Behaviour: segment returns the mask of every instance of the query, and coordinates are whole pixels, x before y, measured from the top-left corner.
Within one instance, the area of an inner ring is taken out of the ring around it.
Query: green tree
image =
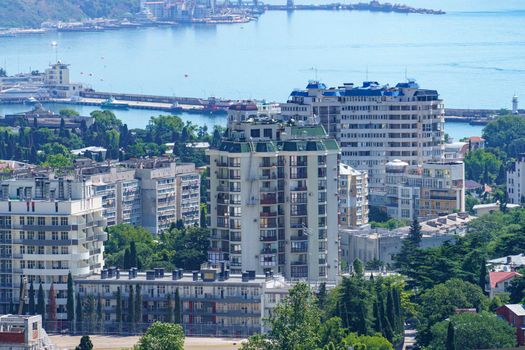
[[[175,291],[174,302],[174,322],[178,324],[181,324],[182,322],[181,303],[180,297],[179,290],[177,287]]]
[[[352,265],[353,267],[354,274],[359,277],[363,277],[364,275],[364,266],[362,262],[359,258],[355,258]]]
[[[67,286],[67,301],[66,305],[67,317],[67,321],[71,323],[72,322],[74,321],[75,316],[74,295],[73,284],[73,280],[71,272],[68,273]]]
[[[482,349],[509,348],[516,345],[515,329],[510,324],[494,315],[486,312],[482,312],[478,314],[468,313],[464,313],[450,317],[450,320],[442,321],[436,324],[432,328],[432,340],[428,349],[436,350],[440,349],[448,350],[450,345],[447,341],[449,338],[449,323],[453,323],[453,332],[455,349],[468,350]]]
[[[136,290],[136,301],[135,308],[136,306],[135,317],[135,322],[139,327],[142,327],[143,309],[142,296],[141,287],[138,283],[135,288]]]
[[[91,350],[93,349],[93,345],[89,336],[86,335],[81,337],[80,344],[74,349],[77,350]]]
[[[80,294],[81,293],[77,293],[76,302],[76,311],[75,315],[76,323],[76,332],[82,332],[84,320],[83,317],[83,309],[82,300]]]
[[[172,298],[171,293],[168,293],[166,302],[167,304],[167,306],[166,310],[167,314],[166,321],[169,323],[173,323],[174,314],[174,310]]]
[[[46,318],[46,311],[45,296],[42,283],[40,283],[38,292],[37,297],[37,305],[36,310],[37,314],[41,315],[43,322]]]
[[[100,293],[98,294],[97,303],[97,324],[98,332],[100,333],[104,332],[104,322],[103,313],[102,298]]]
[[[487,269],[486,262],[485,258],[483,258],[480,265],[479,285],[480,288],[484,291],[485,291],[487,284],[487,279],[488,273]]]
[[[182,326],[177,324],[156,322],[151,325],[140,339],[136,348],[138,350],[184,350],[184,340],[185,338]]]
[[[466,178],[486,184],[493,184],[497,178],[500,171],[500,167],[502,166],[502,161],[494,154],[484,149],[478,149],[468,153],[465,157],[465,172]]]
[[[447,336],[446,341],[446,349],[444,350],[456,350],[455,341],[455,333],[454,326],[453,322],[448,322]]]
[[[133,332],[134,332],[135,318],[135,299],[134,294],[133,287],[131,284],[129,287],[128,310],[128,319],[129,329]]]
[[[289,296],[285,298],[282,302],[278,304],[268,322],[270,332],[262,337],[251,337],[248,342],[242,345],[241,349],[252,349],[263,344],[271,345],[270,349],[283,350],[287,349],[292,350],[316,350],[320,344],[320,338],[319,329],[321,328],[320,315],[316,299],[309,287],[306,283],[297,283],[289,292]]]
[[[35,298],[35,292],[34,288],[33,281],[31,281],[28,294],[29,302],[28,310],[30,315],[34,315],[36,311]]]
[[[363,350],[393,350],[394,348],[392,344],[386,339],[378,335],[369,336],[365,335],[360,336],[355,333],[351,333],[343,340],[344,344],[348,347],[352,347],[356,350],[360,349]]]
[[[79,116],[79,113],[75,110],[70,108],[60,109],[59,114],[60,116],[69,117]]]

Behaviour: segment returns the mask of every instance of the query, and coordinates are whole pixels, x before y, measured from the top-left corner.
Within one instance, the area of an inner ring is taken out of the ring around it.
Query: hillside
[[[53,20],[76,20],[84,18],[90,18],[105,17],[118,18],[128,13],[136,13],[139,9],[139,0],[0,0],[0,27],[39,27],[42,22]]]

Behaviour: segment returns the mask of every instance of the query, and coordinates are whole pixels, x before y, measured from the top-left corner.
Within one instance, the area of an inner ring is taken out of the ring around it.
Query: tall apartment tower
[[[94,195],[91,182],[76,178],[60,178],[32,176],[27,178],[18,178],[1,181],[0,186],[0,313],[9,313],[8,309],[11,303],[18,305],[20,283],[23,275],[37,290],[41,282],[47,295],[52,283],[57,294],[57,320],[66,319],[66,301],[67,279],[69,271],[74,276],[84,276],[101,271],[103,260],[103,243],[108,235],[103,231],[107,224],[102,214],[102,198]]]
[[[232,273],[254,270],[258,273],[279,273],[292,280],[324,281],[335,282],[338,271],[338,219],[337,172],[339,148],[335,140],[328,138],[322,125],[309,125],[302,123],[283,123],[262,115],[257,105],[245,103],[232,106],[229,112],[228,129],[219,147],[207,151],[209,158],[209,225],[211,229],[211,245],[208,258],[212,264],[229,263]]]
[[[364,170],[368,172],[371,204],[380,205],[384,197],[385,171],[386,163],[395,159],[399,159],[413,166],[420,165],[427,161],[441,159],[444,148],[444,105],[436,90],[421,89],[413,80],[392,87],[374,82],[364,82],[362,86],[347,84],[337,88],[328,88],[319,82],[310,82],[305,90],[297,90],[293,91],[288,102],[281,105],[282,113],[289,118],[303,119],[314,116],[341,144],[341,161],[358,170]]]

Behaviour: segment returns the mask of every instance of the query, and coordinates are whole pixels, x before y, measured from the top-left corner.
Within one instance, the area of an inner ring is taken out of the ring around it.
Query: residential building
[[[496,314],[501,318],[505,320],[516,329],[516,339],[519,347],[525,345],[525,309],[523,304],[506,304],[496,309]]]
[[[422,89],[413,81],[400,83],[393,87],[368,81],[359,86],[349,83],[337,88],[328,88],[322,83],[311,81],[305,90],[294,90],[286,104],[281,104],[282,114],[288,117],[303,120],[313,117],[321,122],[325,129],[340,142],[342,154],[341,161],[356,169],[368,171],[370,197],[371,203],[375,205],[376,201],[380,204],[384,192],[386,163],[397,158],[413,166],[421,165],[427,161],[441,159],[443,154],[444,130],[444,109],[443,100],[439,99],[438,91]]]
[[[104,329],[107,333],[118,332],[118,327],[116,311],[117,291],[120,290],[123,303],[123,319],[128,320],[130,288],[134,288],[135,297],[139,286],[142,297],[142,319],[135,327],[135,331],[141,332],[154,321],[168,321],[169,299],[174,304],[176,291],[178,291],[181,309],[181,324],[186,334],[191,336],[224,337],[236,337],[243,338],[262,331],[262,320],[265,312],[270,313],[278,301],[286,295],[290,286],[278,277],[256,275],[254,271],[231,275],[227,269],[218,270],[206,268],[190,273],[184,273],[180,270],[175,270],[169,275],[164,273],[164,268],[141,272],[132,269],[125,274],[116,269],[104,270],[99,274],[75,279],[75,288],[82,298],[92,295],[103,299]],[[129,325],[125,322],[122,328],[124,332],[129,331]]]
[[[182,220],[185,226],[199,225],[200,221],[200,177],[193,163],[177,164],[173,158],[159,158],[124,162],[126,166],[135,169],[135,176],[140,180],[142,208],[142,226],[154,234],[157,234],[175,224],[178,220]]]
[[[219,147],[206,150],[209,157],[209,225],[211,232],[210,263],[227,262],[233,272],[238,273],[242,270],[254,270],[259,274],[270,272],[282,274],[286,279],[322,280],[335,281],[338,272],[337,213],[338,209],[337,180],[339,148],[335,140],[328,138],[322,125],[308,125],[304,123],[284,123],[276,121],[268,116],[258,116],[258,106],[248,103],[242,103],[231,107],[228,118],[228,130]]]
[[[414,167],[405,162],[396,159],[386,164],[386,194],[384,204],[387,210],[388,215],[395,218],[404,219],[422,218],[426,219],[448,214],[456,211],[465,212],[464,164],[460,161],[430,161]]]
[[[525,155],[521,155],[511,166],[507,171],[507,197],[508,203],[517,204],[521,204],[525,197]]]
[[[109,226],[122,223],[143,226],[155,235],[180,220],[187,226],[200,225],[200,175],[193,164],[177,164],[174,158],[159,158],[148,160],[134,160],[121,163],[97,163],[89,161],[77,163],[77,171],[85,177],[90,178],[96,195],[102,195],[104,214]]]
[[[91,181],[75,177],[54,177],[48,174],[36,174],[25,178],[21,177],[0,181],[0,313],[8,313],[10,304],[18,302],[22,275],[38,287],[41,282],[46,294],[53,285],[57,295],[57,317],[59,321],[66,318],[66,293],[68,272],[75,276],[82,276],[99,272],[103,263],[103,243],[108,235],[104,231],[107,223],[102,214],[102,198],[94,195]]]
[[[498,271],[509,272],[514,271],[525,266],[525,254],[519,254],[517,255],[511,255],[504,257],[493,259],[487,261],[487,265],[491,271]]]
[[[35,123],[38,127],[56,129],[63,127],[67,129],[78,129],[84,126],[88,129],[94,122],[94,117],[78,116],[63,116],[56,114],[49,110],[44,109],[41,104],[37,103],[31,111],[13,114],[9,114],[0,119],[0,126],[9,126],[13,127],[20,126],[35,126]]]
[[[394,255],[400,252],[403,240],[409,235],[409,226],[392,230],[382,229],[372,229],[369,224],[356,229],[340,229],[341,259],[345,261],[349,267],[357,257],[365,263],[374,260],[379,260],[386,264],[392,264]],[[425,248],[440,246],[446,242],[455,240],[458,237],[464,236],[468,230],[468,223],[474,218],[465,213],[459,213],[440,217],[436,219],[420,222],[422,237],[420,247]]]
[[[514,271],[490,271],[488,274],[489,279],[489,283],[486,290],[491,298],[498,294],[504,293],[508,291],[508,288],[516,277],[520,277],[523,276],[519,273]]]
[[[41,315],[34,315],[30,316],[5,314],[0,316],[0,350],[51,350],[55,349],[42,326],[42,319]]]
[[[368,198],[367,175],[366,171],[358,171],[345,164],[339,164],[339,223],[340,227],[345,227],[354,228],[368,223]]]
[[[473,210],[476,216],[480,216],[488,214],[502,210],[501,209],[501,205],[499,201],[497,201],[494,203],[478,204],[473,206]],[[509,210],[513,209],[518,208],[522,205],[518,204],[511,204],[507,203],[506,205],[505,203],[505,208]]]

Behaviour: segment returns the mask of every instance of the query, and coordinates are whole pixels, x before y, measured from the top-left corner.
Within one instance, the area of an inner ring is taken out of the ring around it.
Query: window
[[[25,225],[25,217],[21,216],[19,220],[20,220],[20,225]]]
[[[38,225],[42,225],[41,226],[45,225],[45,217],[38,217],[37,220]]]
[[[69,240],[69,233],[67,232],[61,232],[61,240]]]
[[[33,224],[34,226],[34,217],[28,217],[28,225],[32,226]]]
[[[52,225],[54,226],[58,226],[58,217],[52,217],[51,222]]]
[[[43,240],[47,239],[45,237],[45,232],[43,231],[39,231],[38,234],[38,238],[39,240]]]
[[[70,223],[68,223],[68,218],[66,217],[62,217],[60,221],[61,221],[61,226],[66,226]]]
[[[52,232],[52,240],[58,240],[58,232],[54,232],[56,231]]]
[[[69,248],[67,247],[61,247],[61,254],[69,254]]]

